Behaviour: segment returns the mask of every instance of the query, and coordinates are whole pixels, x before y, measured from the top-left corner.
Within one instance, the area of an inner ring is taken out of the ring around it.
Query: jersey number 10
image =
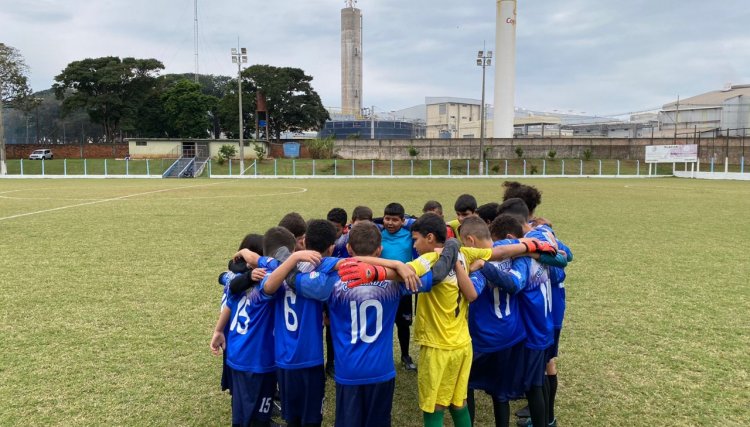
[[[351,344],[356,344],[359,339],[365,343],[373,343],[382,332],[382,327],[383,307],[379,300],[367,300],[357,307],[357,301],[350,301],[350,310],[352,322],[351,325],[351,336],[352,334]],[[367,320],[367,314],[368,308],[374,309],[376,317],[375,328],[374,334],[370,335],[367,330],[368,323]]]

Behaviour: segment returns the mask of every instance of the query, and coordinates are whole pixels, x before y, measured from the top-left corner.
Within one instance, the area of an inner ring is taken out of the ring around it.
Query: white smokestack
[[[494,138],[512,138],[514,131],[514,108],[516,53],[516,18],[517,0],[497,0],[496,31],[496,50],[495,73],[494,106]]]

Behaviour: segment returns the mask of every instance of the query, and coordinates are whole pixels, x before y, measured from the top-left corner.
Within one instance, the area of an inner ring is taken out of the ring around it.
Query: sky
[[[516,106],[533,110],[612,116],[655,109],[667,103],[733,84],[750,84],[750,8],[747,0],[627,0],[518,0]],[[482,74],[475,61],[478,49],[494,50],[495,0],[360,0],[357,5],[363,12],[363,99],[365,106],[375,106],[376,111],[396,110],[423,103],[426,96],[451,96],[480,99]],[[0,0],[0,42],[19,49],[30,69],[30,82],[34,91],[48,89],[67,64],[80,59],[107,56],[155,58],[165,63],[164,73],[194,72],[194,0]],[[239,45],[248,49],[249,63],[299,67],[313,77],[313,86],[327,107],[340,107],[340,12],[345,0],[299,0],[277,1],[239,0],[198,0],[200,73],[236,75],[236,65],[231,63],[230,49]],[[492,102],[494,70],[487,70],[487,101]]]

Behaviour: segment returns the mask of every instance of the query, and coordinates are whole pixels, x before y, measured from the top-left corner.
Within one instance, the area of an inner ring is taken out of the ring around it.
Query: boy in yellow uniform
[[[449,406],[455,427],[470,427],[471,422],[466,402],[472,357],[471,339],[468,328],[468,301],[464,295],[469,295],[473,287],[466,270],[468,265],[479,259],[486,260],[499,260],[523,254],[529,251],[555,251],[548,245],[540,245],[535,241],[528,240],[522,243],[489,249],[469,248],[460,248],[455,268],[444,280],[433,286],[430,291],[421,294],[414,327],[414,341],[420,345],[420,368],[418,372],[418,384],[419,404],[422,411],[425,427],[443,426],[444,409]],[[405,264],[419,275],[425,275],[438,259],[446,238],[446,224],[437,214],[426,213],[412,225],[412,235],[419,258]],[[395,269],[401,262],[390,260],[363,258],[364,262]],[[423,283],[421,291],[428,284]]]

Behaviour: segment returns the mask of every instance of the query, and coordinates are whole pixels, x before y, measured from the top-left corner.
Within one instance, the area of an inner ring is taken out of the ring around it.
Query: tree
[[[265,94],[268,113],[268,123],[271,134],[279,141],[282,131],[292,131],[315,130],[320,129],[329,118],[328,113],[323,106],[320,98],[311,85],[312,77],[307,75],[300,68],[282,67],[276,67],[268,65],[254,65],[242,71],[243,103],[243,118],[248,128],[254,128],[256,118],[255,109],[255,103],[256,95],[259,90]],[[220,105],[221,117],[224,129],[235,135],[238,124],[238,105],[236,89],[224,97]]]
[[[201,93],[201,85],[187,80],[180,80],[166,90],[161,97],[169,129],[169,137],[196,138],[205,138],[208,134],[211,124],[209,112],[216,104],[219,99]]]
[[[115,134],[121,129],[136,130],[138,111],[146,102],[156,88],[156,74],[165,66],[157,59],[145,59],[110,57],[102,57],[71,62],[56,78],[53,87],[58,98],[63,100],[63,114],[82,109],[87,112],[92,122],[102,125],[107,141],[114,141]]]
[[[4,175],[7,173],[4,129],[3,122],[3,110],[6,105],[12,105],[19,100],[27,97],[31,92],[29,87],[27,78],[28,68],[23,58],[18,50],[10,46],[0,43],[0,175]]]

